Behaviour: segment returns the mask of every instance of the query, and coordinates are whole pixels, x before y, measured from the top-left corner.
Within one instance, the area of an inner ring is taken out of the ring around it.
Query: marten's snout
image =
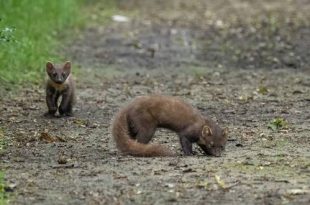
[[[198,144],[207,155],[209,155],[217,157],[221,157],[223,150],[224,150],[222,146],[218,147],[210,146],[212,145],[206,146],[202,144]]]
[[[58,79],[54,81],[56,82],[54,83],[62,84],[63,82],[64,81]]]
[[[63,76],[61,75],[56,75],[58,76],[54,77],[54,82],[60,84],[64,83],[65,80]]]
[[[223,151],[221,147],[217,147],[219,148],[213,148],[211,151],[211,155],[215,156],[216,157],[221,157],[222,153],[222,151]]]

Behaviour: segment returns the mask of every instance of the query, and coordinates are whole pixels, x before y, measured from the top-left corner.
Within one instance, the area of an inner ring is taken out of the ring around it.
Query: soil
[[[104,5],[99,6],[93,17],[96,21],[80,33],[62,52],[81,68],[75,74],[77,86],[77,101],[73,117],[47,118],[43,115],[46,111],[44,86],[35,85],[23,88],[19,91],[2,94],[0,101],[1,170],[5,170],[6,190],[9,194],[11,204],[310,204],[310,63],[309,59],[310,25],[310,5],[307,0],[245,1],[241,0],[195,1],[175,0],[167,1],[119,0],[117,13],[130,17],[128,22],[111,22],[107,24],[100,24],[101,13],[104,9]],[[162,129],[158,130],[152,142],[161,143],[178,153],[179,157],[155,158],[141,158],[121,155],[116,149],[110,131],[111,120],[118,109],[136,96],[154,94],[179,96],[219,123],[220,127],[229,127],[229,139],[224,156],[218,157],[205,156],[197,146],[193,157],[183,157],[176,133]]]

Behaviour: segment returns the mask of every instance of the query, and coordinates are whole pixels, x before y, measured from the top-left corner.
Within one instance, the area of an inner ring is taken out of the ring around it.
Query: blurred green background
[[[0,80],[1,84],[13,83],[16,84],[29,81],[35,82],[43,71],[43,66],[46,60],[60,60],[60,55],[56,52],[56,48],[60,45],[62,39],[69,37],[72,29],[82,24],[83,16],[79,13],[80,8],[83,3],[81,0],[52,0],[54,1],[46,0],[35,1],[31,0],[0,0]]]

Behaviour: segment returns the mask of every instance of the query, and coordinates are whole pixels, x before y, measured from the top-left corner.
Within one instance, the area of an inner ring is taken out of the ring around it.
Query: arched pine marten
[[[112,133],[117,147],[122,153],[130,155],[144,157],[167,156],[176,156],[167,147],[157,144],[148,144],[152,138],[157,128],[166,128],[176,132],[180,138],[180,142],[184,155],[192,155],[192,143],[197,143],[206,154],[216,156],[220,156],[225,147],[227,139],[227,129],[222,129],[212,120],[204,116],[197,110],[177,97],[156,95],[154,96],[145,96],[137,97],[130,103],[119,111],[116,115],[112,124]]]

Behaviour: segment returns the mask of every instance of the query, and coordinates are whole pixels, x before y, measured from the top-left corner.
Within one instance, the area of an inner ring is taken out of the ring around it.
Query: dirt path
[[[131,17],[128,23],[113,23],[104,27],[99,26],[88,28],[65,50],[65,54],[71,57],[75,63],[81,66],[82,73],[77,76],[78,94],[74,117],[49,119],[42,116],[45,111],[44,89],[37,86],[26,88],[17,94],[10,93],[0,99],[0,134],[4,133],[6,150],[0,154],[0,167],[5,170],[8,188],[12,191],[12,204],[241,204],[310,204],[310,112],[309,31],[309,3],[304,0],[263,2],[238,0],[231,4],[224,1],[157,1],[127,0],[118,2],[121,12],[132,14],[132,10],[139,8],[140,12]],[[224,156],[219,158],[203,156],[198,148],[194,157],[182,157],[176,134],[163,130],[156,132],[155,142],[165,144],[181,155],[176,158],[138,158],[121,156],[115,148],[109,128],[111,119],[120,106],[134,96],[158,93],[180,96],[230,130],[229,141]],[[268,128],[273,119],[278,119],[276,124],[283,127],[273,130]]]

